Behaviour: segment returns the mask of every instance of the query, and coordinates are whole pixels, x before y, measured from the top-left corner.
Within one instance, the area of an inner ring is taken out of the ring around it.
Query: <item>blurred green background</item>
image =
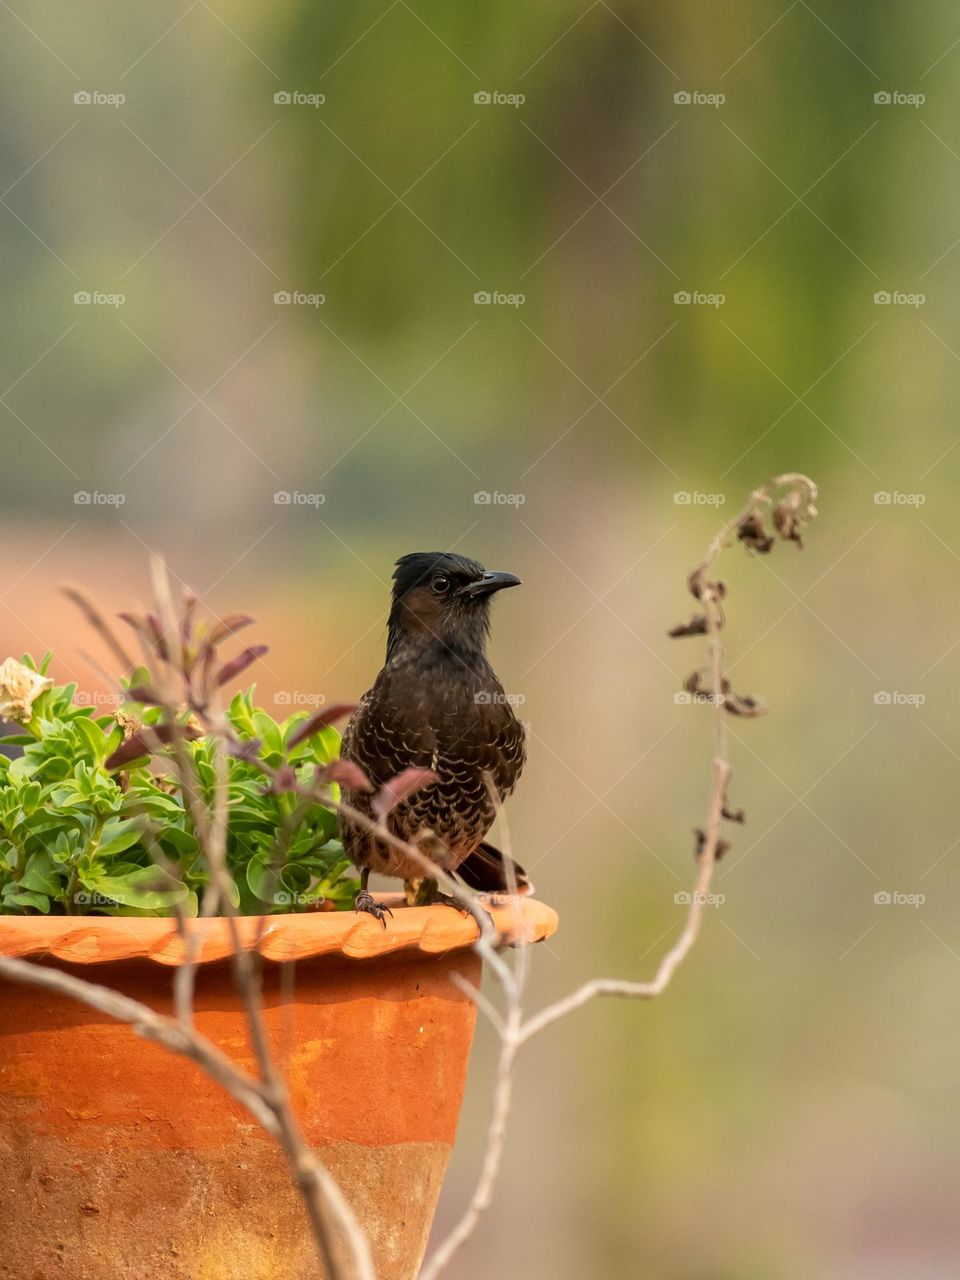
[[[12,2],[0,11],[0,262],[5,339],[0,350],[0,654],[56,649],[56,671],[98,697],[87,637],[55,590],[65,577],[82,580],[118,609],[145,592],[147,551],[160,549],[214,610],[252,609],[271,647],[258,686],[265,702],[355,698],[379,669],[391,562],[404,551],[452,547],[525,579],[495,610],[493,660],[531,726],[529,769],[508,811],[514,849],[561,915],[561,932],[535,955],[534,1007],[599,974],[646,978],[679,928],[710,776],[709,711],[674,700],[701,647],[664,635],[690,608],[683,581],[718,525],[772,472],[806,470],[821,484],[821,514],[802,553],[786,545],[764,560],[731,553],[728,646],[739,688],[767,696],[768,718],[732,724],[733,801],[747,808],[695,955],[655,1005],[596,1004],[535,1042],[523,1057],[503,1176],[490,1214],[451,1272],[462,1280],[642,1276],[647,1280],[936,1280],[956,1272],[960,942],[957,908],[957,675],[960,663],[958,444],[960,213],[960,21],[953,5],[594,3],[447,5],[431,0],[344,4],[105,3],[93,9]],[[482,1028],[437,1232],[451,1225],[474,1184],[489,1101],[493,1040]],[[923,895],[921,906],[875,903],[875,893]]]

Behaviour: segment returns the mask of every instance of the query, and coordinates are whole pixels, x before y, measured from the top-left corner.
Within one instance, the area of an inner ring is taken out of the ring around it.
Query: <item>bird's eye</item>
[[[432,589],[436,594],[441,595],[445,593],[449,590],[450,584],[449,579],[442,575],[437,575],[432,580]]]

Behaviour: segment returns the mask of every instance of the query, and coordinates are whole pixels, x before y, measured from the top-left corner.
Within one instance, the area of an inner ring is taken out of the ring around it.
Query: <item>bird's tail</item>
[[[496,893],[507,893],[515,886],[517,892],[527,895],[533,892],[534,887],[523,868],[513,860],[508,860],[494,845],[483,841],[457,868],[457,873],[464,881],[468,887],[479,892]],[[508,861],[513,873],[508,872]]]

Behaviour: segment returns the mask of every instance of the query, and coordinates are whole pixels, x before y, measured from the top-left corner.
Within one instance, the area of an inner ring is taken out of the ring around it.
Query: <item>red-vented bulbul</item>
[[[450,553],[433,552],[406,555],[396,563],[385,663],[372,688],[361,699],[346,728],[340,754],[361,767],[373,785],[373,793],[344,788],[343,798],[350,806],[372,817],[371,797],[384,784],[410,767],[432,770],[438,781],[423,786],[390,811],[385,822],[390,833],[417,846],[435,863],[478,891],[503,891],[509,884],[502,854],[483,840],[497,813],[490,783],[501,801],[513,791],[525,761],[525,732],[485,654],[492,594],[521,582],[514,574],[487,571],[475,561]],[[367,889],[371,871],[412,881],[425,879],[423,867],[343,815],[340,824],[345,853],[361,871],[361,887],[355,902],[356,910],[371,913],[385,925],[384,911]],[[427,899],[449,901],[426,876]],[[519,866],[513,879],[522,889],[529,885]]]

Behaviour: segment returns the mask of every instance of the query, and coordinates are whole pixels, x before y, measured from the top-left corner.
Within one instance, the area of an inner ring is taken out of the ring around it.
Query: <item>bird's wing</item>
[[[341,745],[341,756],[356,763],[364,770],[374,787],[378,788],[405,769],[413,767],[430,768],[435,751],[435,735],[428,725],[411,720],[402,720],[391,712],[391,707],[376,696],[377,692],[375,687],[362,697],[345,730]]]
[[[500,790],[502,799],[512,794],[526,762],[526,727],[510,710],[511,714],[503,722],[493,739],[492,748],[497,758],[497,768],[494,775],[503,780]]]
[[[439,782],[416,791],[407,803],[405,812],[412,827],[427,827],[441,835],[454,848],[471,848],[486,832],[496,817],[496,804],[491,796],[487,779],[491,781],[501,802],[513,791],[525,760],[525,729],[510,710],[509,715],[492,716],[472,721],[457,733],[441,733],[429,767],[437,773]]]

